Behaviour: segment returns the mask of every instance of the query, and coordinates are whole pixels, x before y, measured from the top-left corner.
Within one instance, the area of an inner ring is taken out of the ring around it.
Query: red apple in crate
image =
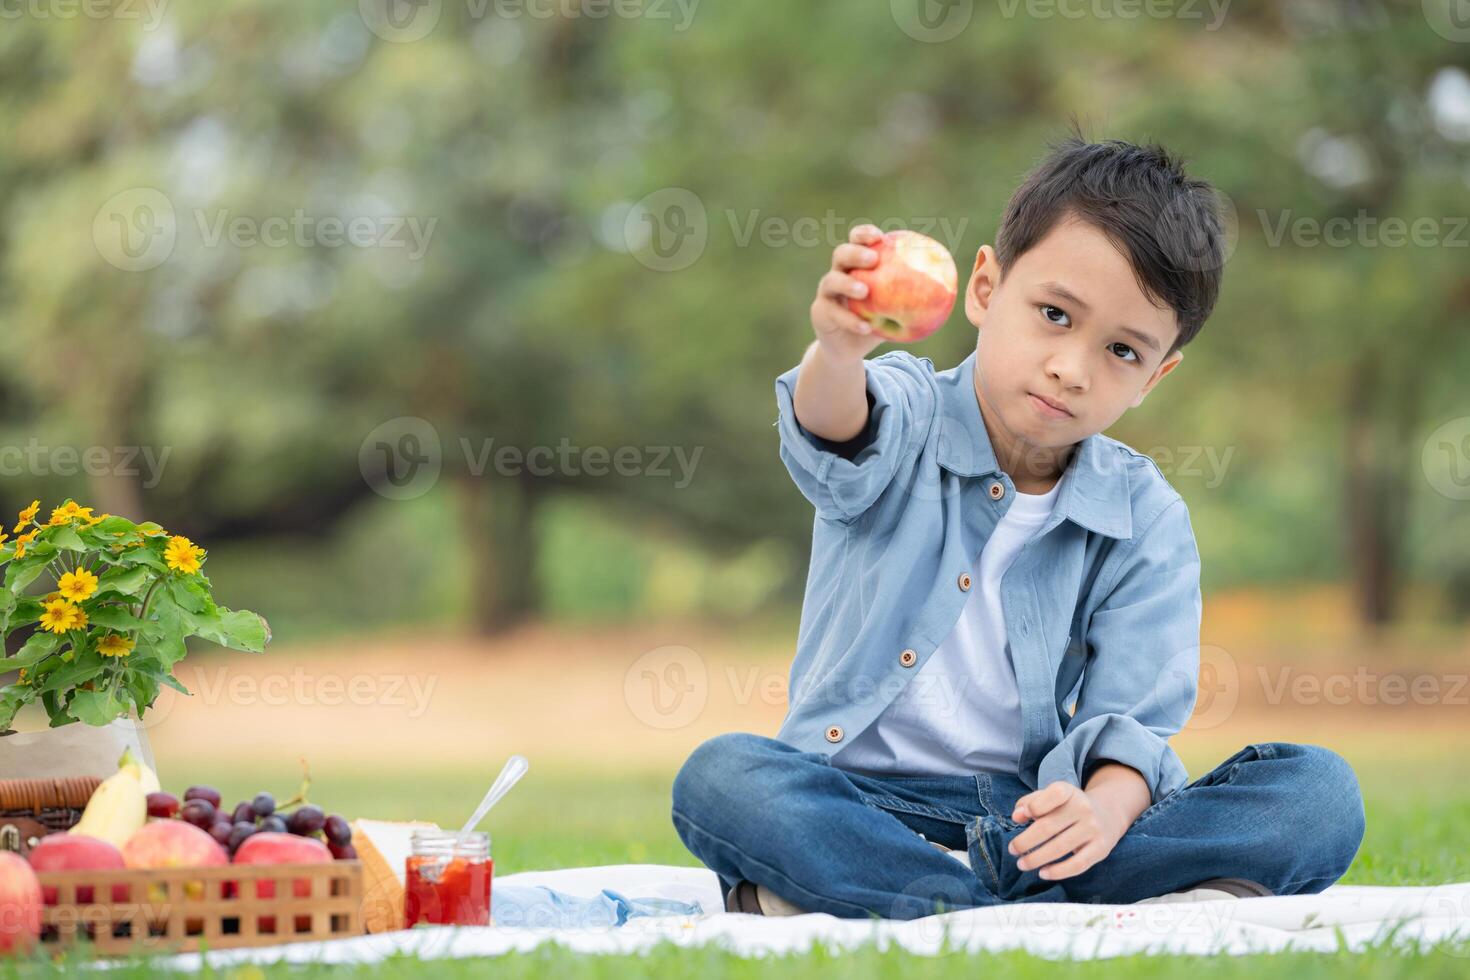
[[[915,342],[937,331],[948,318],[957,296],[957,269],[953,258],[945,247],[927,236],[907,229],[883,233],[881,242],[873,246],[879,257],[874,267],[852,269],[849,274],[866,284],[869,290],[867,297],[847,299],[848,308],[868,322],[879,336],[898,342]]]
[[[317,840],[288,833],[267,831],[254,834],[241,843],[234,856],[234,863],[238,865],[306,864],[330,863],[334,860],[326,845]],[[257,897],[268,900],[275,897],[275,882],[261,879],[255,883]],[[296,879],[291,887],[294,898],[310,898],[310,882],[305,879]],[[266,931],[274,931],[274,917],[261,917],[260,928]],[[310,929],[310,917],[299,916],[296,920],[298,930]],[[241,893],[248,895],[248,888],[241,882]]]
[[[167,868],[223,866],[229,863],[228,855],[208,833],[182,820],[158,820],[144,825],[127,840],[122,850],[124,861],[128,868]],[[204,886],[200,880],[186,884],[186,896],[197,900],[204,897]],[[156,885],[149,888],[149,901],[161,901],[164,897],[163,887]]]
[[[36,872],[122,869],[126,866],[121,852],[109,842],[85,835],[57,833],[42,837],[29,853],[29,862]],[[95,898],[93,886],[77,886],[74,900],[80,904],[92,904]],[[112,889],[112,901],[125,903],[128,899],[128,887],[124,884],[115,884]],[[43,896],[46,906],[56,905],[58,899],[57,888],[53,886],[43,886]]]
[[[41,926],[42,892],[36,873],[24,858],[12,852],[0,851],[0,955],[27,950],[40,934]]]

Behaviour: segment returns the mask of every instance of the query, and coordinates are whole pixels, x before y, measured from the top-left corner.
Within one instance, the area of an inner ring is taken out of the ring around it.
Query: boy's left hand
[[[1010,854],[1023,855],[1017,862],[1022,871],[1040,867],[1039,876],[1050,881],[1079,874],[1107,856],[1126,831],[1126,825],[1104,804],[1080,788],[1067,782],[1057,781],[1020,798],[1011,816],[1012,821],[1023,823],[1034,820],[1031,827],[1015,837],[1009,845]],[[1051,863],[1069,853],[1073,855],[1063,862]]]

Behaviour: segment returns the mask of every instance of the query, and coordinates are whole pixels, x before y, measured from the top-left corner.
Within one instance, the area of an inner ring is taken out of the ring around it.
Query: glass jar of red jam
[[[490,854],[490,836],[483,832],[472,832],[459,842],[457,831],[435,830],[414,830],[411,839],[411,854],[406,860],[405,929],[420,923],[459,925],[490,925],[491,895],[493,864]]]

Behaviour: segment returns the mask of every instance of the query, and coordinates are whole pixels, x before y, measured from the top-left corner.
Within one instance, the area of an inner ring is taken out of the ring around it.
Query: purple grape
[[[329,851],[335,860],[349,860],[356,859],[358,855],[354,847],[351,843],[340,845],[329,842],[327,846]]]
[[[255,815],[262,818],[272,815],[275,811],[276,805],[273,795],[267,792],[260,792],[253,800],[251,804],[252,809]]]
[[[212,804],[207,800],[199,798],[194,798],[185,803],[179,813],[180,818],[204,830],[209,830],[216,820],[217,812]]]
[[[242,802],[237,804],[232,813],[231,821],[236,824],[248,822],[253,824],[256,818],[252,804],[249,802]]]
[[[344,846],[352,843],[352,833],[350,825],[342,816],[334,814],[326,817],[323,826],[327,840],[340,846]]]
[[[210,825],[208,833],[222,846],[228,846],[234,827],[232,824],[225,820],[220,820]]]
[[[287,820],[288,829],[291,833],[303,836],[310,836],[322,828],[325,821],[325,815],[319,807],[306,803],[291,813]]]
[[[184,792],[183,800],[186,802],[192,799],[201,799],[206,800],[217,810],[222,804],[222,798],[220,792],[212,787],[206,786],[192,786]]]
[[[146,795],[147,807],[147,815],[151,817],[172,818],[177,814],[180,808],[180,801],[171,794],[166,792],[154,792]]]
[[[263,819],[258,827],[261,832],[274,832],[283,833],[287,832],[287,821],[277,814],[271,814]]]
[[[238,848],[242,842],[257,832],[257,826],[252,822],[236,822],[233,827],[228,840],[228,847],[232,853]]]

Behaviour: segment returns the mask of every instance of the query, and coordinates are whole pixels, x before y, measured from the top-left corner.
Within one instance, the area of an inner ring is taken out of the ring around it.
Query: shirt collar
[[[1094,434],[1083,439],[1063,475],[1053,519],[1047,523],[1048,531],[1060,516],[1097,533],[1126,540],[1132,535],[1131,497],[1125,459],[1104,435]],[[936,374],[942,410],[936,457],[940,465],[958,476],[971,477],[1002,473],[982,417],[974,388],[974,371],[977,352],[973,351],[956,367]]]

